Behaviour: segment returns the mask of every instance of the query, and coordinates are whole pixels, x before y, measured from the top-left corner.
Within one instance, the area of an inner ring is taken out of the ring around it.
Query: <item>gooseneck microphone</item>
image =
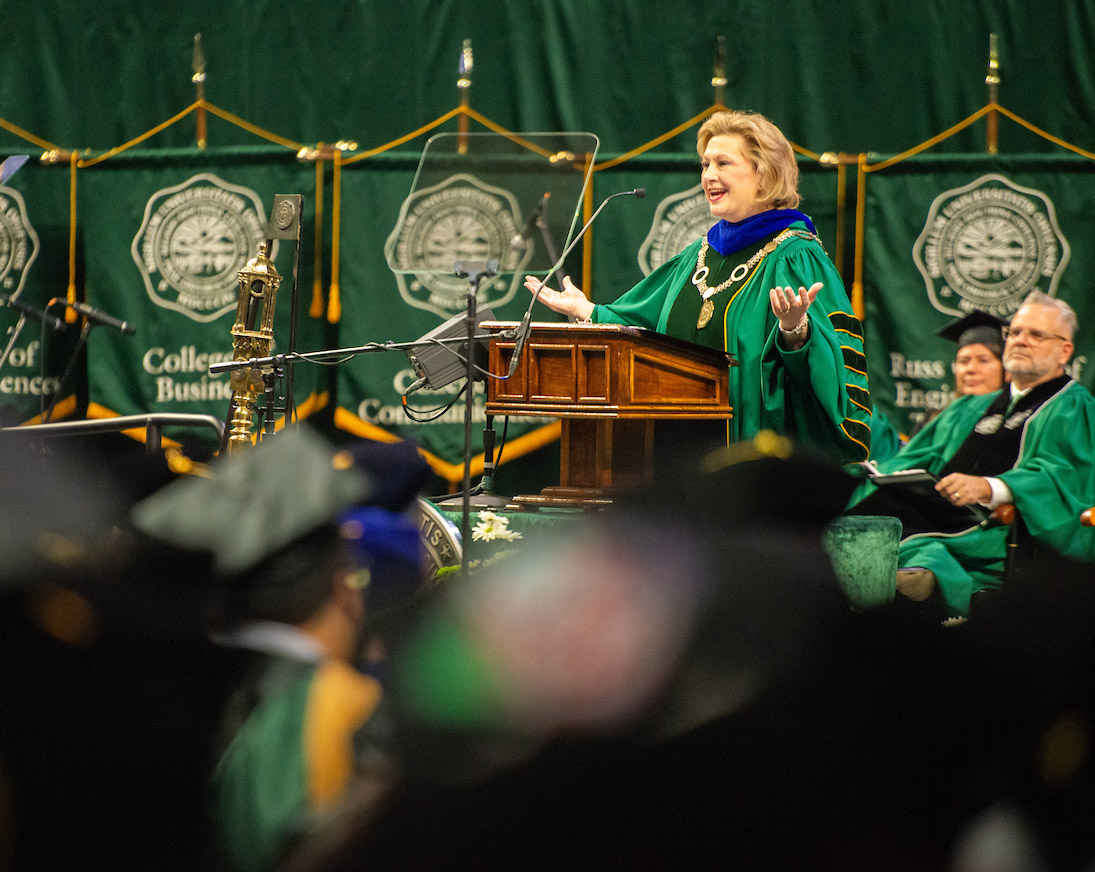
[[[608,196],[600,204],[589,219],[559,257],[556,263],[541,282],[540,286],[533,295],[515,335],[516,339],[507,377],[512,377],[517,367],[531,328],[531,313],[542,289],[561,267],[566,257],[583,237],[608,202],[619,197],[629,196],[638,199],[645,198],[645,188],[636,188],[628,191],[618,192]]]
[[[118,330],[124,334],[133,335],[136,331],[135,327],[129,323],[84,303],[78,302],[72,302],[59,298],[55,298],[50,301],[50,305],[59,304],[73,309],[85,317],[91,322],[111,327]]]

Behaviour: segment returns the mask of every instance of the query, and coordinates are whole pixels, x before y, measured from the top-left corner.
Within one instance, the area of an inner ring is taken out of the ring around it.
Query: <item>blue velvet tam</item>
[[[339,528],[342,539],[348,544],[353,561],[359,569],[367,571],[367,581],[364,586],[366,606],[371,615],[375,617],[410,601],[421,587],[424,579],[425,552],[418,524],[410,511],[396,512],[376,506],[358,506],[344,512],[339,519]]]
[[[360,565],[369,566],[379,558],[396,557],[417,563],[423,559],[423,548],[418,526],[410,514],[393,512],[387,509],[371,506],[351,508],[341,516],[339,524],[343,537],[349,544],[354,557]]]

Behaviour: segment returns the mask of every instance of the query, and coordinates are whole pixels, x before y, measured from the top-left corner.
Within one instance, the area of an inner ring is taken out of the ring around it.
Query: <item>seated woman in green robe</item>
[[[825,251],[809,217],[799,211],[798,170],[792,147],[779,129],[761,115],[737,111],[719,111],[699,128],[697,150],[701,159],[701,181],[715,226],[612,303],[596,305],[567,277],[560,292],[542,286],[539,278],[527,276],[524,285],[550,308],[580,321],[635,325],[729,352],[739,364],[730,368],[730,401],[735,416],[728,422],[728,441],[749,440],[762,430],[773,430],[821,451],[842,464],[863,461],[870,456],[872,412],[862,334],[839,273]]]

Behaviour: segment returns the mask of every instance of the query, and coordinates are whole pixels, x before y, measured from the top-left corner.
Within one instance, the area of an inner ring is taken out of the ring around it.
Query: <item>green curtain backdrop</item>
[[[474,47],[471,105],[510,130],[590,130],[602,138],[602,151],[618,154],[660,135],[713,101],[712,76],[719,35],[725,37],[725,104],[765,112],[794,140],[815,151],[896,153],[933,135],[985,105],[989,33],[998,34],[1002,104],[1070,142],[1090,142],[1095,108],[1095,17],[1091,0],[969,0],[959,3],[924,0],[882,5],[875,0],[801,0],[788,4],[740,0],[643,3],[626,0],[334,0],[320,4],[283,0],[226,3],[221,0],[190,0],[165,13],[161,4],[114,0],[81,5],[77,15],[68,0],[9,0],[4,5],[4,51],[0,59],[0,116],[67,148],[109,149],[169,118],[195,98],[192,63],[194,34],[202,33],[207,99],[262,127],[301,142],[356,140],[365,148],[388,142],[444,113],[458,102],[458,62],[465,38]],[[1051,150],[1016,127],[1002,131],[1005,151]],[[212,124],[209,146],[249,144],[245,132]],[[164,147],[194,144],[192,124],[164,131]],[[984,149],[983,129],[964,133],[952,147],[959,152]]]

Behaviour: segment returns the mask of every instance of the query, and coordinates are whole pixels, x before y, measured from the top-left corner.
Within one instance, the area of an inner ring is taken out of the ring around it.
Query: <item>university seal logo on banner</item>
[[[508,191],[491,186],[468,174],[456,174],[437,185],[413,192],[403,204],[398,222],[385,244],[386,259],[394,271],[401,296],[408,304],[447,317],[467,307],[468,279],[454,276],[453,267],[456,262],[499,260],[498,276],[481,281],[476,299],[481,305],[500,306],[512,300],[523,279],[519,274],[531,256],[532,244],[523,250],[513,247],[511,241],[519,232],[520,213],[517,199]]]
[[[267,238],[267,224],[261,200],[254,190],[228,183],[210,173],[201,173],[178,185],[157,191],[148,201],[141,226],[132,243],[131,253],[142,275],[147,293],[156,305],[182,314],[198,322],[212,322],[236,306],[238,295],[238,271],[257,250],[260,242]],[[278,244],[276,240],[269,256],[275,258]]]
[[[27,216],[25,202],[19,192],[0,185],[0,287],[9,296],[18,296],[23,287],[27,273],[39,250],[39,239]]]
[[[638,255],[638,263],[644,275],[648,275],[658,267],[678,254],[691,243],[706,233],[714,224],[701,184],[686,191],[663,199],[657,207],[649,233],[640,247]]]
[[[1036,289],[1053,296],[1069,258],[1069,245],[1058,226],[1053,202],[1043,192],[1017,185],[1002,175],[988,174],[965,186],[941,193],[932,203],[924,228],[913,247],[914,261],[925,281],[930,302],[938,311],[957,316],[976,308],[1006,318],[1015,312],[1027,294]]]

